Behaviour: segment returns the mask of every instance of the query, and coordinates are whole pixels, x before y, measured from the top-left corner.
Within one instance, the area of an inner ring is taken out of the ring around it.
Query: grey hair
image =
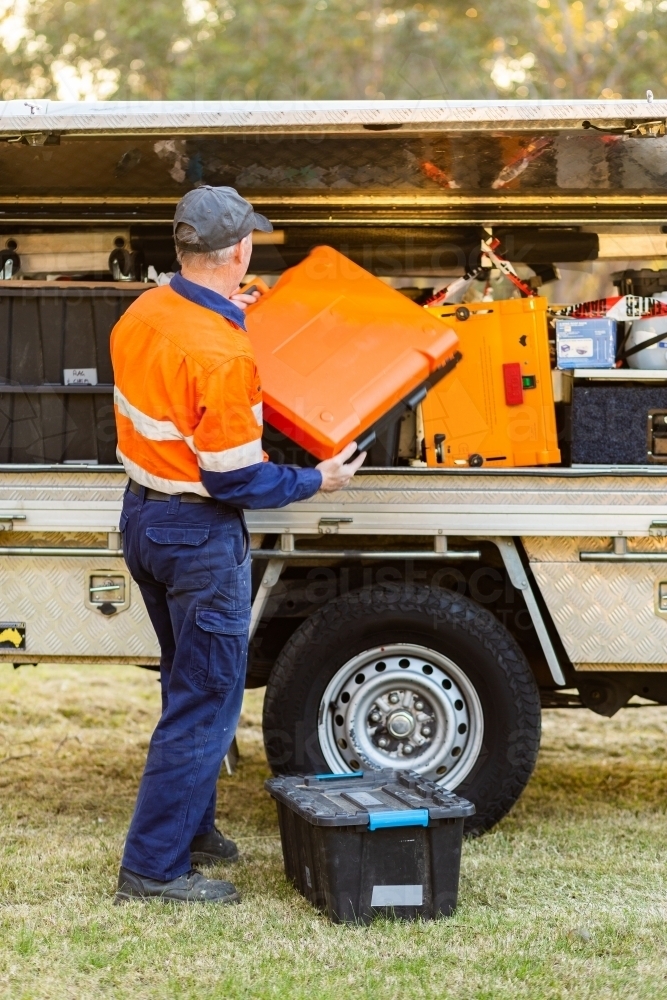
[[[191,225],[181,222],[176,227],[175,237],[176,257],[180,264],[196,263],[198,267],[211,268],[219,267],[229,262],[234,253],[236,245],[212,251],[206,250],[201,246],[197,232]]]

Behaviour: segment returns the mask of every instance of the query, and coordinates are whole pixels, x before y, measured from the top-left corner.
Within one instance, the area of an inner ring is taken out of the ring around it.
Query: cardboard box
[[[616,349],[616,321],[608,318],[580,319],[568,319],[556,320],[556,349],[557,367],[564,370],[578,368],[611,368],[615,367]]]

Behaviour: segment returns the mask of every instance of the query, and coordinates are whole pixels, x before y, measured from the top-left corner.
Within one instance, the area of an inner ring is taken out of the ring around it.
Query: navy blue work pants
[[[249,540],[242,512],[220,504],[182,503],[177,495],[167,502],[146,500],[143,488],[139,496],[126,491],[120,525],[127,565],[142,595],[161,648],[162,713],[151,740],[135,809],[125,845],[123,866],[139,874],[168,882],[191,869],[189,846],[194,836],[210,831],[214,826],[217,781],[221,765],[234,736],[240,712],[245,679],[251,594]]]

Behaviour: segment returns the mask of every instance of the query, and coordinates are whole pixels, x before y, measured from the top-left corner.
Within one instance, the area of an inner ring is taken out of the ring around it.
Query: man
[[[152,738],[120,869],[116,902],[132,898],[216,902],[238,902],[238,893],[230,882],[206,878],[191,865],[237,860],[236,846],[215,828],[216,783],[222,761],[235,734],[244,686],[251,598],[249,541],[242,508],[273,508],[345,486],[364,459],[364,453],[346,466],[355,446],[309,470],[266,462],[261,446],[262,402],[260,380],[244,325],[244,309],[257,298],[237,291],[250,261],[253,230],[271,231],[273,226],[231,187],[201,187],[186,194],[177,207],[174,222],[175,249],[182,269],[168,285],[148,291],[132,304],[113,330],[111,341],[119,456],[130,479],[120,522],[127,565],[142,594],[161,647],[162,714]]]

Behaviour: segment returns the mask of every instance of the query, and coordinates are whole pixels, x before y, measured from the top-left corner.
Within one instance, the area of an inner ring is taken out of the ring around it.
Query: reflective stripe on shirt
[[[129,477],[140,485],[170,494],[176,494],[190,492],[205,496],[211,496],[201,481],[184,481],[168,479],[149,473],[122,453],[118,448],[117,454]]]
[[[114,401],[120,413],[131,421],[136,431],[150,440],[157,441],[187,440],[172,421],[163,419],[159,420],[153,418],[142,412],[128,401],[117,386],[114,386]]]

